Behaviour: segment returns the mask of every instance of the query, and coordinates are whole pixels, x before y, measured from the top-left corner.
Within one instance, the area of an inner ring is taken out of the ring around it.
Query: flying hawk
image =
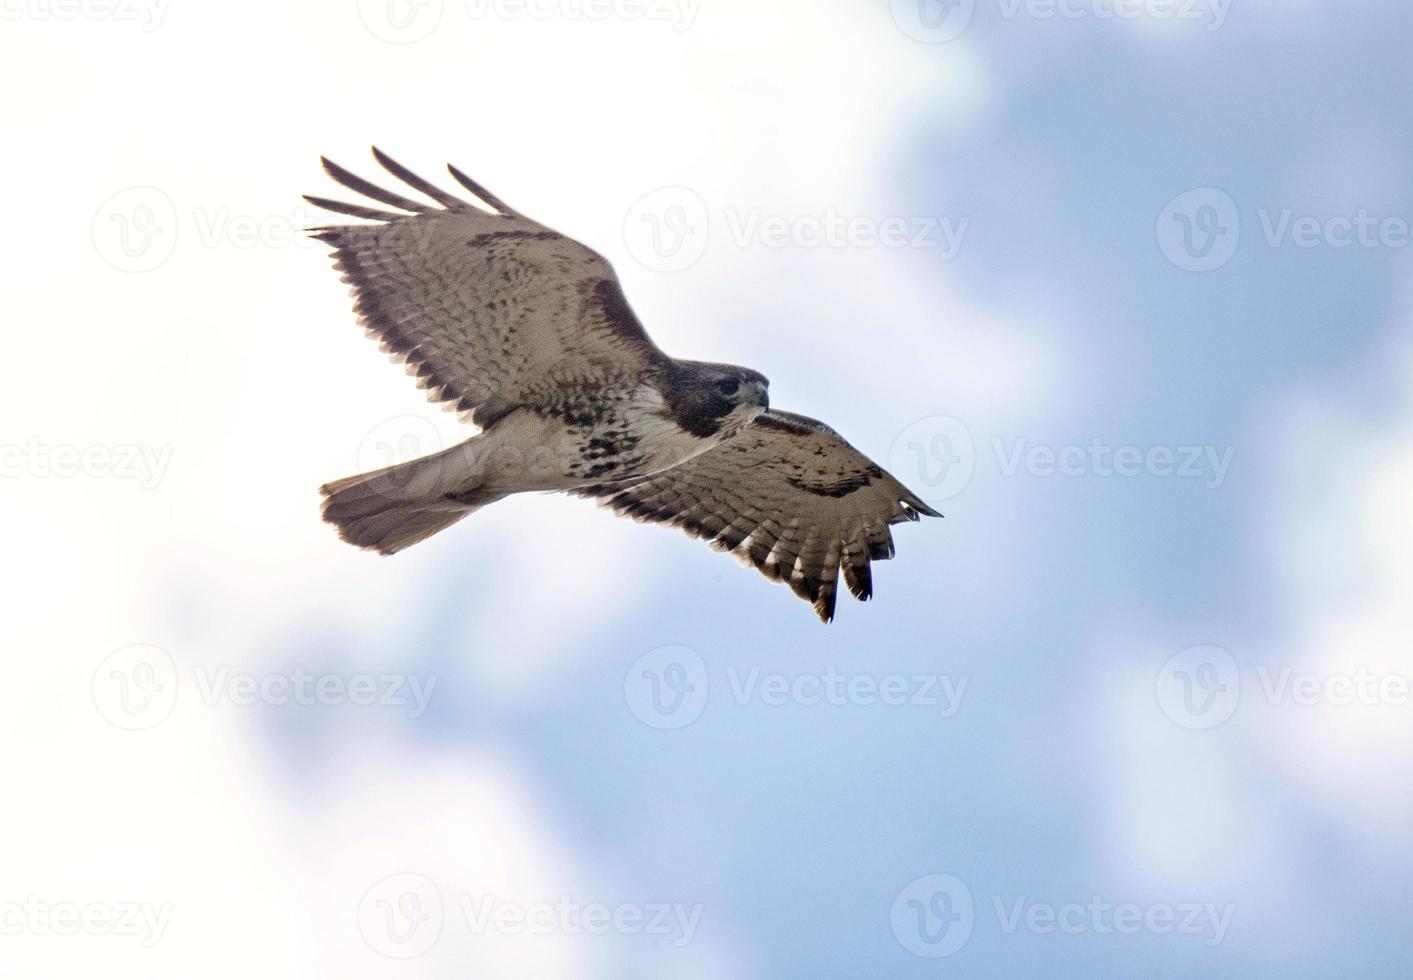
[[[833,618],[839,569],[852,595],[864,601],[872,595],[870,562],[894,555],[890,525],[937,513],[825,424],[769,408],[766,377],[746,367],[673,359],[656,347],[630,308],[609,262],[585,246],[527,218],[450,165],[449,174],[476,199],[465,202],[419,177],[375,148],[379,164],[435,205],[382,188],[324,159],[327,175],[381,207],[305,197],[317,207],[372,222],[314,227],[309,233],[331,246],[336,269],[351,287],[359,322],[430,394],[480,427],[481,433],[444,452],[323,485],[323,515],[349,543],[386,554],[398,552],[510,493],[559,490],[594,498],[622,515],[679,527],[789,586],[827,622]]]

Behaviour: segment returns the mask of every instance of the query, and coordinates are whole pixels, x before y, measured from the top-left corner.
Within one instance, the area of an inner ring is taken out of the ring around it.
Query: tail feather
[[[449,486],[448,453],[444,453],[333,481],[321,487],[323,519],[335,526],[341,538],[351,544],[385,554],[394,554],[448,527],[478,509],[501,498],[504,494]]]

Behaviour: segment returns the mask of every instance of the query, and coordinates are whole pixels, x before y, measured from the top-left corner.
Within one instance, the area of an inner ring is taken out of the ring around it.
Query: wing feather
[[[321,163],[326,173],[333,179],[347,188],[398,209],[414,213],[421,213],[431,210],[428,206],[382,188],[354,174],[325,157],[320,157]]]
[[[414,173],[374,146],[371,153],[379,163],[392,174],[450,210],[455,211],[466,209],[467,203],[444,191]]]
[[[511,407],[552,397],[566,379],[591,379],[599,388],[632,381],[667,362],[630,308],[609,262],[586,246],[513,212],[497,197],[453,167],[452,176],[477,198],[478,204],[462,200],[428,182],[375,148],[374,157],[388,172],[441,206],[435,208],[378,186],[325,159],[324,168],[332,179],[383,207],[306,197],[318,207],[376,223],[323,226],[309,231],[332,248],[335,267],[353,290],[355,311],[367,332],[397,361],[403,361],[430,397],[484,425]]]
[[[850,594],[863,601],[873,596],[871,563],[894,555],[890,525],[938,513],[825,425],[802,416],[774,411],[765,413],[738,435],[677,466],[638,481],[592,486],[572,492],[593,498],[627,517],[678,527],[755,568],[771,580],[783,581],[800,597],[811,603],[824,623],[833,619],[840,569]]]

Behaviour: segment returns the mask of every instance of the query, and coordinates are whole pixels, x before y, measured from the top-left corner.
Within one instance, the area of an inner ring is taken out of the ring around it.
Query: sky
[[[0,814],[0,977],[280,977],[1401,977],[1413,968],[1405,908],[1413,871],[1413,276],[1413,10],[1391,0],[778,0],[362,0],[335,5],[128,0],[1,0],[0,79],[4,81],[7,357],[0,361],[0,479],[8,653],[0,709],[10,803]],[[318,519],[318,485],[469,437],[363,338],[299,195],[330,193],[320,154],[371,178],[370,143],[437,180],[451,161],[518,209],[604,253],[657,344],[676,356],[747,364],[770,376],[772,405],[823,419],[947,516],[895,528],[896,558],[875,565],[872,602],[843,598],[829,627],[786,590],[686,537],[559,496],[512,496],[393,559],[353,551]]]

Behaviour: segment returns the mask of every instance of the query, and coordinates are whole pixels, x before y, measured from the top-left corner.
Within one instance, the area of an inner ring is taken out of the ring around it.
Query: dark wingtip
[[[375,221],[390,222],[407,216],[350,203],[337,201],[313,195],[301,195],[305,200],[318,208],[336,213]]]
[[[918,513],[925,516],[941,518],[945,516],[929,506],[919,498],[913,496],[903,502],[911,507]]]
[[[843,570],[846,585],[853,596],[860,601],[869,601],[872,597],[872,581],[871,568],[867,561],[845,565]]]
[[[446,208],[455,211],[463,210],[467,207],[466,203],[417,175],[375,146],[371,146],[371,152],[375,159],[384,169]]]
[[[490,192],[481,184],[468,176],[452,164],[448,162],[447,169],[450,174],[458,183],[469,191],[479,200],[503,216],[517,217],[521,215],[495,195]]]

